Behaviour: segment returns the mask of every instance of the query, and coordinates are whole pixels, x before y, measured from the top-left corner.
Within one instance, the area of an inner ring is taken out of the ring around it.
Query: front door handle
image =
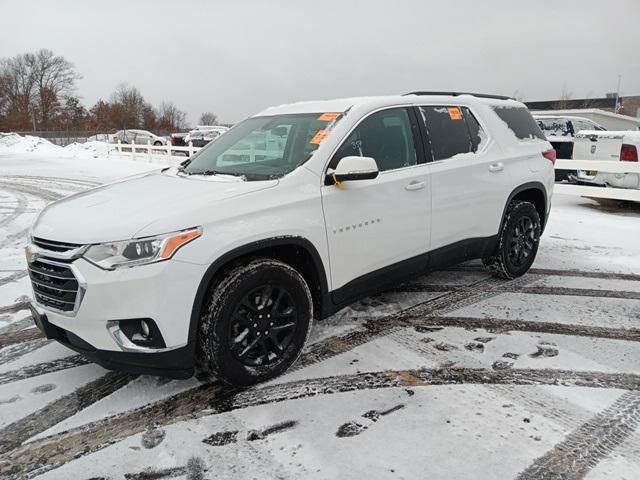
[[[503,170],[504,168],[504,164],[501,162],[497,162],[492,164],[488,167],[488,168],[490,172],[499,172]]]
[[[413,191],[423,189],[426,185],[427,184],[423,181],[413,181],[409,183],[409,184],[405,186],[405,190],[409,191]]]

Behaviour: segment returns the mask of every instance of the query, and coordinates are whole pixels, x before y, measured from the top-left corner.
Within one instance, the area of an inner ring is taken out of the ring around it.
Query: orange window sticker
[[[462,112],[461,112],[460,108],[456,107],[451,107],[447,108],[450,119],[454,121],[458,121],[463,120]]]
[[[335,113],[327,112],[329,113],[324,113],[319,117],[318,118],[319,121],[324,121],[329,122],[337,120],[341,115],[341,113]]]
[[[311,140],[310,143],[315,145],[319,145],[328,135],[330,133],[326,130],[319,130]]]

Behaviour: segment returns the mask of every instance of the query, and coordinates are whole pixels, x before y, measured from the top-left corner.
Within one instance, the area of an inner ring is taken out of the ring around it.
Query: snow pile
[[[72,143],[63,148],[64,153],[74,157],[92,157],[96,158],[100,156],[106,156],[118,150],[115,145],[99,141],[89,141],[84,143]]]
[[[84,143],[73,143],[64,147],[56,145],[43,138],[26,135],[22,136],[15,133],[0,133],[0,153],[8,154],[25,153],[52,155],[65,158],[96,158],[106,156],[116,151],[116,146],[105,142],[97,141],[91,141]]]
[[[58,152],[62,148],[53,144],[47,140],[39,137],[25,136],[24,137],[14,133],[0,133],[0,151],[4,153],[29,153],[33,152],[44,153],[51,153]]]

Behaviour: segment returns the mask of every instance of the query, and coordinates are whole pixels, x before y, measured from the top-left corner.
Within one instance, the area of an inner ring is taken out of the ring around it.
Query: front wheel
[[[162,146],[163,144],[163,143],[159,141],[155,141],[153,145],[156,146]]]
[[[287,264],[273,259],[259,258],[229,270],[223,280],[212,289],[205,312],[201,318],[198,333],[198,348],[196,362],[196,376],[204,381],[215,378],[232,385],[247,386],[278,376],[289,368],[299,356],[309,333],[313,312],[313,304],[309,288],[303,277]]]
[[[513,200],[509,206],[500,231],[497,250],[492,256],[483,259],[483,263],[497,276],[508,279],[512,279],[520,276],[527,272],[533,263],[537,253],[541,231],[541,224],[539,215],[534,205],[527,201]]]

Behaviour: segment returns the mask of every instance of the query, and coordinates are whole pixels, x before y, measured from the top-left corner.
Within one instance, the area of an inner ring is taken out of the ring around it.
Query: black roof
[[[467,92],[454,92],[432,91],[415,91],[404,94],[403,96],[414,95],[427,96],[432,95],[453,96],[470,95],[481,98],[487,98],[505,100],[511,100],[511,97],[498,95],[477,93]]]

